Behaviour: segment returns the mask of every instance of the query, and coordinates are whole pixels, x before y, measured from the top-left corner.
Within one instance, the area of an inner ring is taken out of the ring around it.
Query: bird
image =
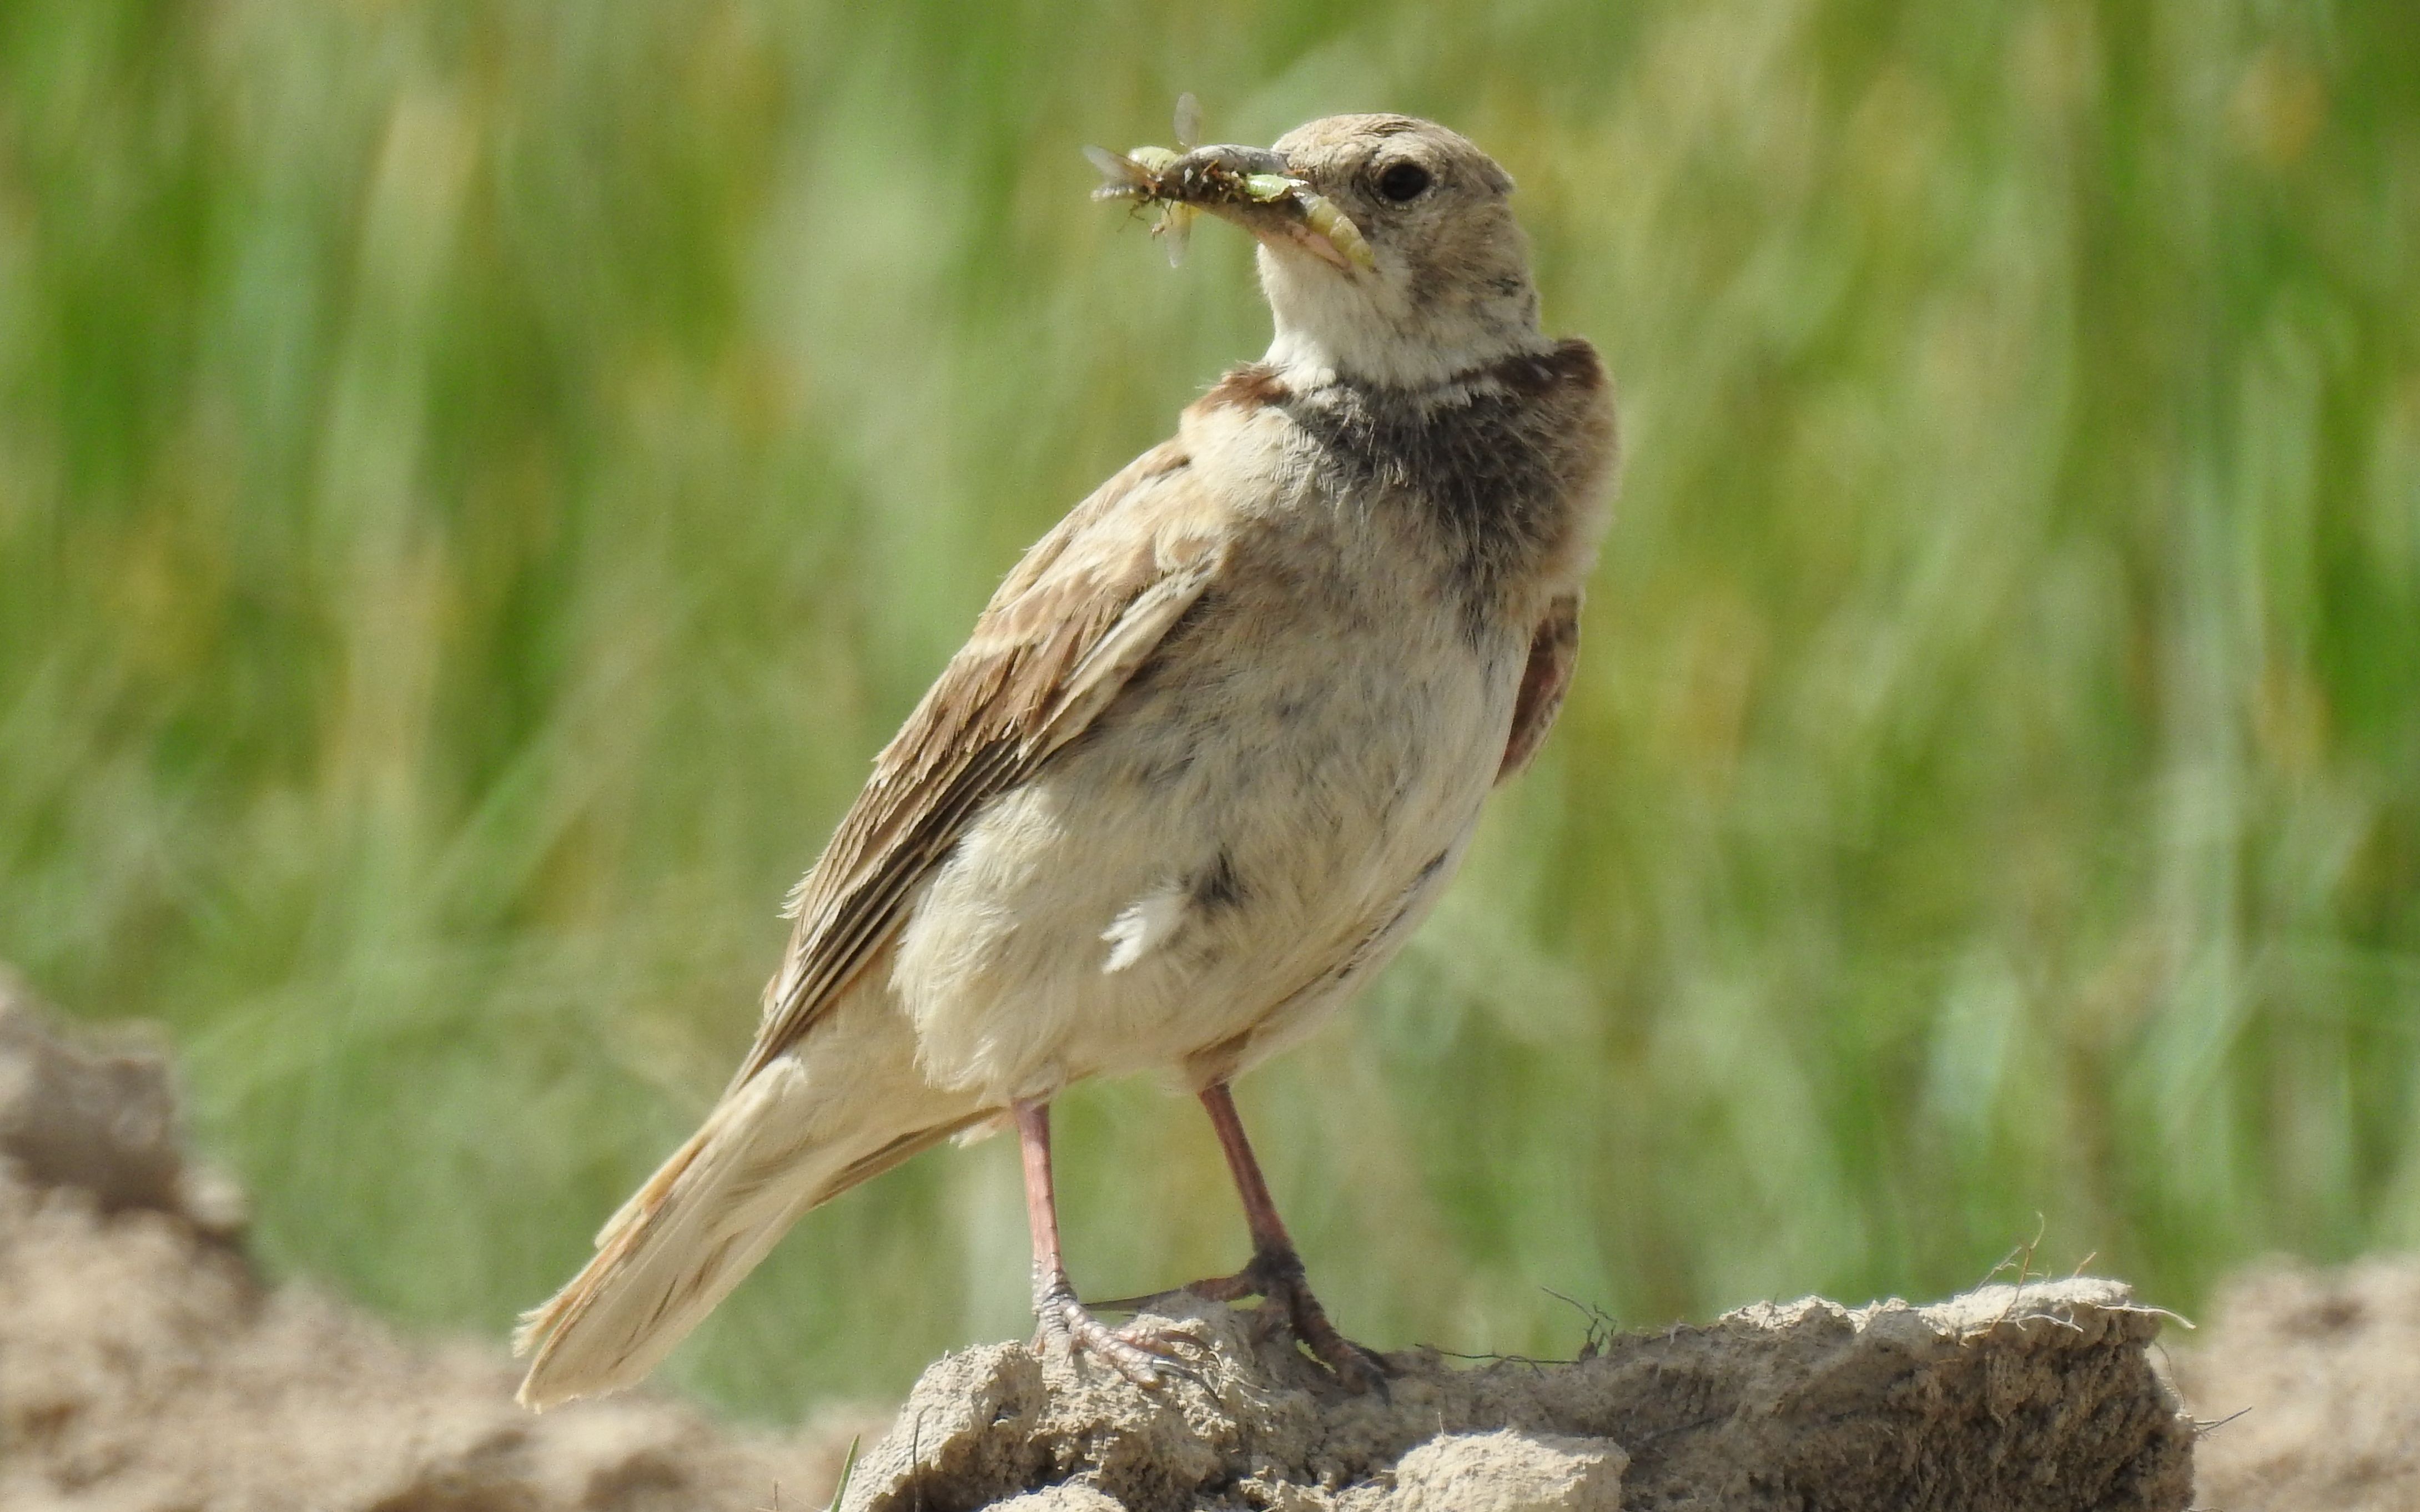
[[[516,1333],[530,1408],[624,1388],[645,1377],[808,1210],[945,1140],[1015,1130],[1022,1149],[1039,1338],[1152,1388],[1184,1366],[1175,1323],[1099,1319],[1152,1301],[1085,1305],[1071,1282],[1058,1230],[1049,1139],[1051,1101],[1081,1079],[1170,1070],[1204,1107],[1239,1192],[1252,1258],[1240,1272],[1177,1289],[1224,1301],[1252,1297],[1349,1388],[1382,1382],[1383,1361],[1342,1335],[1316,1299],[1238,1117],[1230,1083],[1316,1027],[1398,952],[1458,870],[1490,791],[1530,764],[1574,677],[1584,591],[1608,521],[1618,454],[1613,384],[1588,340],[1546,336],[1509,174],[1464,135],[1419,117],[1376,113],[1313,119],[1264,148],[1221,144],[1168,154],[1138,191],[1251,233],[1273,340],[1183,409],[1174,434],[1118,471],[1024,553],[892,741],[786,907],[794,922],[752,1047],[705,1121],[601,1228],[593,1258]]]

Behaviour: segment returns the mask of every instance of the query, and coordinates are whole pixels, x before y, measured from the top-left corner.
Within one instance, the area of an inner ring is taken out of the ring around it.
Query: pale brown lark
[[[1309,123],[1264,150],[1220,146],[1128,160],[1134,196],[1223,216],[1255,234],[1275,341],[1183,412],[1176,434],[1114,476],[1026,553],[893,742],[794,899],[796,924],[752,1051],[706,1122],[604,1227],[590,1264],[527,1320],[517,1342],[535,1353],[520,1398],[536,1407],[640,1381],[808,1210],[950,1135],[1014,1124],[1022,1142],[1034,1249],[1034,1304],[1045,1331],[1145,1381],[1171,1365],[1163,1335],[1104,1327],[1078,1301],[1061,1257],[1050,1180],[1047,1106],[1075,1080],[1173,1066],[1200,1092],[1241,1191],[1254,1250],[1246,1271],[1193,1288],[1215,1297],[1266,1296],[1316,1354],[1358,1384],[1373,1367],[1323,1317],[1236,1119],[1230,1079],[1309,1031],[1394,955],[1457,869],[1489,789],[1528,763],[1553,719],[1574,668],[1582,587],[1603,531],[1616,444],[1609,382],[1587,342],[1545,338],[1506,174],[1461,135],[1404,116],[1343,116]]]

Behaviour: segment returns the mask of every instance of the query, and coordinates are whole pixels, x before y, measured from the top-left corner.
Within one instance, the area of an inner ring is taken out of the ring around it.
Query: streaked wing
[[[1028,552],[978,620],[972,636],[878,757],[874,775],[794,895],[796,924],[784,963],[768,988],[759,1037],[733,1084],[742,1084],[799,1038],[876,955],[904,920],[903,905],[983,805],[1024,779],[1097,717],[1209,584],[1222,562],[1224,517],[1214,498],[1195,481],[1187,456],[1172,441],[1152,450],[1105,484]]]
[[[1496,780],[1501,782],[1526,766],[1542,745],[1563,702],[1576,661],[1579,640],[1579,598],[1575,594],[1556,599],[1535,630],[1518,691],[1512,729]]]

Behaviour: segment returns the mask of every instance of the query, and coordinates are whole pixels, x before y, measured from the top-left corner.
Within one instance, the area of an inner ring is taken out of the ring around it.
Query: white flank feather
[[[1100,938],[1113,947],[1102,969],[1106,975],[1126,970],[1165,941],[1180,926],[1187,909],[1187,893],[1180,884],[1170,883],[1135,902],[1120,912]]]

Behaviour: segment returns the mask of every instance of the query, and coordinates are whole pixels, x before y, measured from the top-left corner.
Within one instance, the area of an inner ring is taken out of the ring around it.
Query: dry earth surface
[[[1037,1492],[1032,1512],[1123,1507],[1143,1512],[1268,1508],[1364,1512],[1766,1508],[2037,1508],[2179,1509],[2189,1501],[2192,1431],[2147,1356],[2161,1319],[2111,1281],[1992,1287],[1931,1308],[1891,1302],[1854,1311],[1821,1300],[1745,1308],[1710,1325],[1610,1338],[1583,1361],[1456,1367],[1429,1352],[1392,1355],[1386,1394],[1349,1395],[1256,1315],[1205,1305],[1188,1316],[1199,1375],[1146,1394],[1096,1367],[1019,1343],[952,1355],[928,1371],[849,1491],[850,1512],[959,1512]]]
[[[510,1399],[518,1374],[494,1343],[408,1341],[359,1310],[301,1286],[265,1287],[241,1249],[241,1194],[184,1158],[165,1058],[137,1040],[90,1046],[62,1042],[0,979],[0,1508],[102,1512],[535,1512],[768,1507],[811,1508],[828,1496],[854,1423],[834,1420],[784,1439],[739,1435],[676,1403],[641,1394],[532,1417]]]
[[[2276,1269],[2240,1281],[2175,1372],[2200,1418],[2244,1412],[2199,1442],[2153,1366],[2162,1317],[2107,1280],[1992,1287],[1939,1305],[1760,1304],[1704,1326],[1603,1339],[1579,1362],[1456,1366],[1430,1352],[1397,1354],[1385,1396],[1345,1396],[1254,1312],[1206,1305],[1179,1321],[1196,1342],[1194,1376],[1148,1395],[1094,1367],[1010,1343],[953,1354],[933,1366],[858,1471],[845,1500],[857,1512],[1272,1508],[1286,1512],[1511,1512],[1517,1508],[2061,1508],[2361,1509],[2420,1506],[2420,1267],[2376,1262],[2335,1273]],[[140,1041],[68,1042],[0,979],[0,1508],[479,1512],[823,1505],[861,1413],[778,1437],[743,1435],[645,1393],[531,1418],[510,1402],[514,1370],[490,1343],[408,1341],[354,1309],[300,1286],[264,1286],[242,1251],[242,1195],[185,1157],[165,1057]]]
[[[2196,1505],[2211,1512],[2410,1512],[2420,1507],[2420,1261],[2375,1258],[2331,1271],[2281,1262],[2245,1272],[2221,1289],[2209,1325],[2192,1348],[2176,1351],[2175,1377],[2197,1417],[2223,1424],[2205,1433],[2195,1452],[2200,1477]]]

